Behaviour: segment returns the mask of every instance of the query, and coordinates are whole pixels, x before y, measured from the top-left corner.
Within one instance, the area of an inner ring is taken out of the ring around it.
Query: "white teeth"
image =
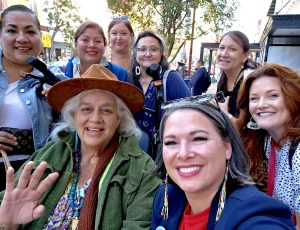
[[[16,49],[23,51],[28,51],[30,49],[28,48],[20,48],[20,47]]]
[[[271,115],[274,113],[268,112],[263,112],[258,114],[260,115],[258,116],[262,117],[266,117]]]
[[[94,131],[97,132],[102,130],[100,129],[92,128],[88,128],[89,131]]]
[[[193,167],[185,168],[179,168],[179,171],[182,173],[189,173],[197,171],[199,171],[201,167],[197,166]]]

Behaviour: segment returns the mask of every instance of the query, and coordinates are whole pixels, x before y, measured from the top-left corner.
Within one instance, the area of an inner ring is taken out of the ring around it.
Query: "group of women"
[[[0,90],[4,99],[0,109],[2,114],[7,103],[13,101],[12,93],[18,100],[13,105],[19,107],[21,112],[28,114],[27,124],[34,136],[34,152],[28,152],[22,160],[30,159],[15,173],[9,163],[12,159],[9,153],[17,143],[16,137],[4,131],[0,131],[1,150],[8,152],[9,158],[0,158],[6,166],[6,190],[0,194],[0,229],[191,229],[290,229],[299,228],[300,192],[298,188],[299,180],[299,115],[300,101],[297,96],[300,88],[300,77],[295,71],[279,65],[267,64],[255,70],[246,77],[244,73],[249,49],[246,36],[236,30],[222,36],[217,56],[222,75],[217,89],[225,94],[225,103],[220,103],[209,94],[205,100],[196,97],[179,99],[190,95],[183,80],[174,72],[170,72],[167,81],[167,94],[168,106],[161,108],[160,144],[155,165],[152,159],[140,149],[138,141],[142,134],[140,129],[149,134],[153,128],[153,121],[143,127],[143,116],[151,117],[149,109],[142,111],[148,105],[152,106],[155,95],[153,79],[146,70],[153,63],[160,64],[163,73],[168,69],[164,41],[152,31],[145,31],[139,34],[135,42],[133,30],[127,18],[116,18],[108,28],[111,47],[111,56],[109,61],[104,58],[104,52],[107,42],[102,29],[98,24],[87,21],[77,29],[74,41],[77,55],[69,64],[66,74],[71,78],[60,82],[51,87],[46,97],[36,90],[41,84],[39,80],[19,77],[19,70],[34,73],[35,69],[25,62],[27,56],[38,56],[41,48],[41,36],[38,20],[31,10],[23,6],[10,6],[1,15],[2,78],[6,87]],[[268,165],[268,196],[257,189],[253,180],[256,165]],[[10,115],[0,117],[5,126],[11,127],[12,111]],[[62,114],[59,122],[52,126],[52,111]],[[47,125],[47,131],[42,135],[34,130],[37,124],[42,126]],[[33,117],[31,106],[37,106]],[[41,139],[49,134],[52,140]],[[26,91],[32,91],[30,95],[26,96]],[[36,121],[38,115],[42,121]]]

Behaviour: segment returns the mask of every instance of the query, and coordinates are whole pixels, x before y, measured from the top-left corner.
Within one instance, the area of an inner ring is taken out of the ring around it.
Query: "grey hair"
[[[128,137],[134,134],[139,140],[141,136],[141,130],[137,126],[134,119],[132,114],[128,108],[124,101],[114,94],[109,91],[105,90],[97,89],[90,89],[92,90],[87,90],[80,93],[66,101],[62,109],[61,114],[61,121],[55,124],[55,127],[51,133],[50,136],[51,139],[56,140],[58,139],[58,133],[63,130],[71,132],[76,130],[75,123],[75,119],[74,121],[76,110],[78,109],[81,99],[90,93],[99,91],[103,91],[113,96],[116,102],[117,106],[117,112],[120,119],[120,124],[117,130],[120,136],[124,137]]]
[[[230,142],[232,147],[232,154],[229,160],[229,170],[230,176],[238,181],[240,185],[248,185],[253,184],[252,180],[249,174],[250,170],[250,161],[249,157],[246,152],[245,148],[241,139],[227,115],[222,112],[219,108],[215,106],[210,103],[202,103],[188,102],[186,103],[179,103],[173,106],[170,110],[166,111],[161,121],[160,126],[160,141],[161,139],[160,150],[156,161],[158,168],[157,166],[157,171],[160,176],[165,175],[166,171],[163,161],[162,154],[162,146],[163,134],[166,121],[171,114],[177,110],[190,109],[197,111],[205,115],[213,124],[224,141]]]

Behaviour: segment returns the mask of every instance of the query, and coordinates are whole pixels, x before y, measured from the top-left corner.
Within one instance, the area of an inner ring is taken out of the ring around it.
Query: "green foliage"
[[[45,8],[43,9],[47,14],[47,19],[50,26],[50,31],[52,34],[51,54],[53,54],[53,43],[58,31],[62,32],[64,39],[65,43],[67,43],[68,47],[72,47],[74,35],[75,30],[78,25],[83,22],[78,12],[78,8],[75,3],[71,0],[45,0]]]
[[[187,40],[192,40],[196,38],[212,32],[216,35],[216,40],[218,40],[219,36],[233,24],[234,14],[238,5],[238,1],[232,0],[138,0],[134,1],[120,0],[107,0],[109,9],[115,14],[130,16],[130,20],[140,31],[146,28],[151,28],[162,35],[165,38],[168,49],[168,54],[171,55],[171,54],[175,55],[174,59]],[[192,13],[193,9],[197,10],[198,19],[193,22]],[[192,24],[194,24],[195,31],[192,31]],[[171,52],[175,46],[178,50]]]

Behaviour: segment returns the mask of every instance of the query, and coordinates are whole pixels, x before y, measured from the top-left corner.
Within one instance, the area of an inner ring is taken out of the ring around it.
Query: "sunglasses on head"
[[[188,102],[199,103],[205,103],[210,101],[213,99],[215,99],[218,106],[218,103],[223,103],[225,102],[225,98],[223,93],[224,92],[220,91],[215,94],[208,94],[195,96],[187,97],[170,101],[163,103],[161,106],[162,111],[166,111],[174,107],[177,107]]]
[[[122,16],[117,15],[115,16],[113,16],[112,19],[114,21],[128,21],[129,20],[129,16],[125,15],[120,15]]]

